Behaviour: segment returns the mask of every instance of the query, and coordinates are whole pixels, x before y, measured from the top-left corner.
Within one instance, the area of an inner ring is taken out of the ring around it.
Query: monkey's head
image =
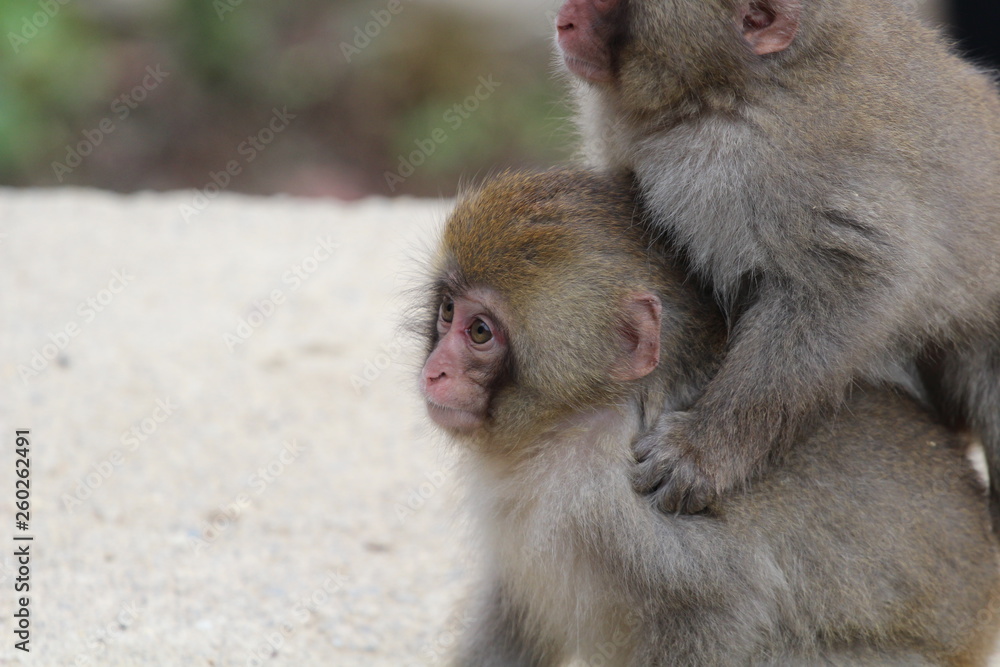
[[[662,345],[679,346],[680,320],[688,321],[694,300],[678,269],[647,239],[639,221],[631,184],[580,171],[553,171],[540,174],[505,173],[461,200],[448,220],[435,261],[428,316],[428,354],[421,376],[421,387],[432,419],[453,434],[473,439],[500,436],[507,441],[588,408],[612,405],[636,390],[636,385],[657,369]],[[674,326],[660,327],[665,318]]]
[[[701,104],[713,95],[732,98],[746,94],[749,83],[774,76],[774,68],[801,44],[800,26],[804,0],[565,0],[556,20],[557,38],[566,68],[580,79],[611,94],[631,112],[647,112],[688,103]],[[815,16],[821,9],[813,6],[809,9]]]

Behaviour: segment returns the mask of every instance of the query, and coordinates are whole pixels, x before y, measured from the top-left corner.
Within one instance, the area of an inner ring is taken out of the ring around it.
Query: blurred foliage
[[[286,109],[296,118],[232,180],[231,189],[246,192],[355,197],[371,194],[451,195],[459,180],[508,166],[543,165],[566,158],[569,144],[562,86],[551,77],[550,44],[515,25],[439,5],[402,0],[389,15],[390,0],[299,0],[291,4],[253,0],[75,0],[65,3],[0,3],[0,23],[4,36],[0,58],[0,185],[77,184],[123,191],[202,187],[231,160],[245,161],[238,146],[267,127],[275,109]],[[438,129],[447,136],[409,177],[391,189],[386,178]],[[501,85],[457,126],[448,111],[475,93],[482,77]],[[125,105],[125,96],[157,70],[168,75]],[[78,166],[61,169],[54,164],[71,165],[74,151],[80,155]]]

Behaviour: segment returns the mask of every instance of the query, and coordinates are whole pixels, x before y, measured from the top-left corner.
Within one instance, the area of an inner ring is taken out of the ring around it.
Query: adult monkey
[[[666,409],[683,409],[713,374],[725,347],[725,321],[662,248],[656,247],[634,219],[636,209],[628,185],[580,171],[537,174],[507,174],[462,200],[449,220],[434,266],[423,323],[428,348],[420,382],[431,417],[463,446],[470,502],[487,551],[487,571],[475,618],[455,659],[459,667],[555,666],[577,657],[590,664],[679,667],[859,665],[984,665],[996,634],[1000,601],[996,539],[989,527],[984,491],[961,452],[962,443],[908,399],[888,389],[857,391],[844,410],[797,444],[782,465],[745,492],[718,499],[705,516],[665,516],[630,488],[631,441]]]
[[[839,405],[853,378],[891,375],[923,352],[928,382],[943,413],[978,432],[985,444],[996,524],[1000,494],[1000,98],[990,77],[950,53],[945,42],[896,0],[566,0],[557,18],[558,38],[567,69],[575,75],[580,125],[591,161],[611,170],[634,172],[656,227],[683,249],[691,270],[709,283],[734,322],[727,358],[699,401],[685,413],[668,413],[637,444],[637,489],[652,494],[662,510],[701,511],[717,494],[741,487],[784,453],[820,412]]]

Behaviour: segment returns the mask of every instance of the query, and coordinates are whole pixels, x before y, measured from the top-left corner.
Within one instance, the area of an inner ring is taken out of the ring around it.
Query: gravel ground
[[[354,205],[224,195],[185,222],[181,207],[193,203],[191,194],[119,196],[84,190],[0,191],[0,439],[0,541],[0,662],[58,665],[438,665],[465,577],[447,449],[428,429],[415,394],[413,341],[399,332],[406,288],[416,283],[422,257],[448,203],[372,200]],[[31,654],[13,648],[14,430],[31,429]]]
[[[71,665],[313,665],[406,667],[441,664],[462,622],[456,614],[472,568],[458,515],[461,503],[447,448],[428,428],[415,391],[416,348],[401,326],[407,289],[419,283],[421,264],[449,202],[371,200],[352,204],[223,195],[186,221],[191,193],[128,196],[67,189],[0,192],[0,541],[0,664]],[[15,534],[35,536],[30,545],[30,654],[14,649]],[[30,428],[31,514],[27,532],[14,527],[14,430]]]

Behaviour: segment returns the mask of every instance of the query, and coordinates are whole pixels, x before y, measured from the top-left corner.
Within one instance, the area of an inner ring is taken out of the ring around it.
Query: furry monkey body
[[[750,490],[715,500],[708,514],[666,516],[633,490],[631,441],[666,409],[686,409],[714,373],[726,347],[723,317],[690,282],[666,250],[648,242],[627,184],[580,172],[551,172],[540,175],[505,175],[460,202],[446,228],[428,297],[427,354],[420,382],[431,416],[464,447],[470,502],[489,558],[475,619],[455,659],[458,666],[556,666],[576,657],[592,664],[683,667],[765,665],[984,665],[997,627],[997,613],[978,614],[999,605],[997,555],[981,485],[974,478],[957,439],[907,399],[885,390],[857,391],[841,415],[824,423]]]
[[[567,432],[536,441],[531,456],[481,456],[468,461],[462,469],[477,495],[473,507],[488,557],[486,591],[458,665],[560,665],[574,656],[588,664],[681,667],[852,665],[856,666],[987,665],[994,624],[978,625],[977,611],[997,605],[996,556],[990,545],[984,499],[954,451],[933,452],[934,462],[926,464],[928,438],[948,437],[905,399],[877,392],[854,395],[851,418],[835,423],[795,449],[784,466],[756,484],[750,495],[739,494],[711,506],[715,516],[663,516],[630,488],[630,443],[644,425],[637,410],[605,409],[580,418]],[[939,496],[908,489],[913,473]],[[955,509],[964,514],[957,542],[951,534]],[[930,478],[933,473],[957,476],[943,488]],[[949,563],[958,551],[963,564],[955,571]],[[972,590],[975,581],[988,590]],[[890,483],[876,475],[895,476]]]
[[[853,379],[885,377],[921,358],[939,408],[957,422],[972,427],[986,444],[994,501],[1000,493],[1000,102],[994,80],[949,52],[944,41],[893,0],[600,0],[567,0],[558,19],[560,46],[576,81],[580,125],[589,159],[604,169],[635,173],[654,227],[682,249],[690,269],[708,283],[734,320],[727,358],[701,398],[687,413],[667,414],[638,447],[641,463],[638,488],[654,495],[664,510],[698,511],[717,494],[739,488],[781,456],[821,412],[838,406]]]

